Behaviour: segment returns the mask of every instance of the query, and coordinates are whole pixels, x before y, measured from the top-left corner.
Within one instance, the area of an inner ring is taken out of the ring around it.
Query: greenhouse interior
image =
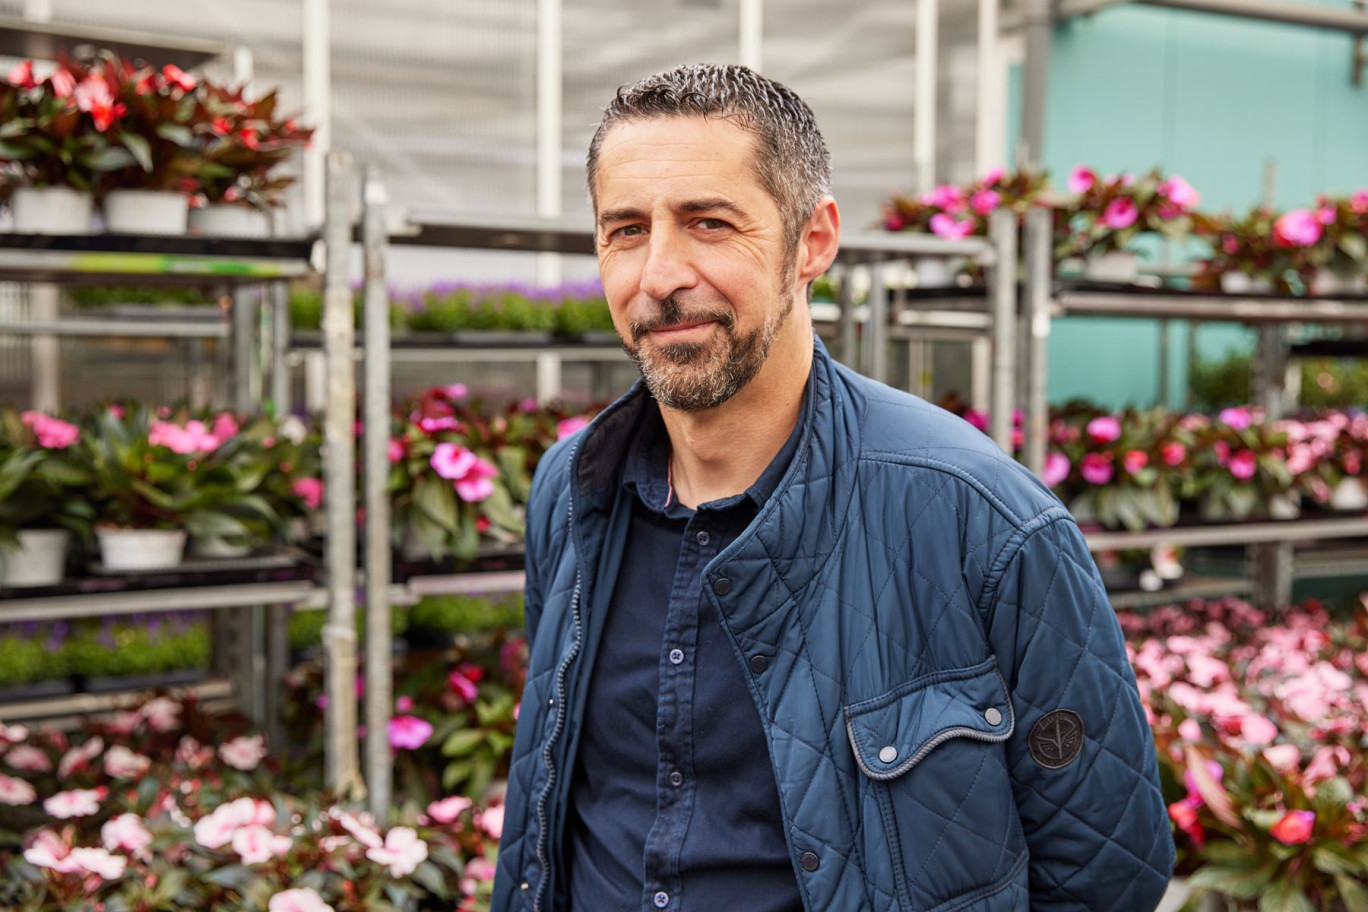
[[[1367,912],[1368,893],[1368,5],[1361,0],[434,0],[0,0],[0,912],[591,912],[595,910]]]

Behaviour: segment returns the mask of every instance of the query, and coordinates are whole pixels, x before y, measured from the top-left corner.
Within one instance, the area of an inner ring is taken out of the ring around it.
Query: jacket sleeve
[[[1012,694],[1017,727],[1007,745],[1015,798],[1030,855],[1031,909],[1149,912],[1158,904],[1173,870],[1174,845],[1159,782],[1154,742],[1126,654],[1122,634],[1091,555],[1074,521],[1061,511],[1046,514],[1029,524],[998,561],[1001,570],[987,623],[990,639]]]

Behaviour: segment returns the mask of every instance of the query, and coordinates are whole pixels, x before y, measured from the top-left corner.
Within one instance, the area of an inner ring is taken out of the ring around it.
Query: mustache
[[[727,332],[734,328],[735,318],[730,310],[721,308],[711,309],[704,307],[695,308],[688,305],[676,295],[672,295],[659,302],[657,312],[645,318],[629,320],[628,327],[634,342],[639,342],[647,333],[660,329],[685,323],[717,322]]]

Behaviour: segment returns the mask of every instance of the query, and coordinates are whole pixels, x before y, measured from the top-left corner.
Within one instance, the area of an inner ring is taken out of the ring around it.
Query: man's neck
[[[671,480],[675,494],[681,504],[690,508],[745,492],[760,477],[784,445],[797,422],[812,362],[811,335],[806,350],[784,353],[773,351],[756,377],[727,402],[716,408],[693,413],[660,408],[671,443]]]

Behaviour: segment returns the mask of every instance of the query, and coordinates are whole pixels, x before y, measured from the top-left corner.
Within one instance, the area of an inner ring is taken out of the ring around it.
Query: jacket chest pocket
[[[1003,744],[1014,732],[1015,719],[1007,688],[993,657],[978,665],[935,672],[907,682],[886,694],[845,707],[846,730],[860,773],[861,828],[872,882],[885,884],[880,890],[894,894],[903,912],[974,903],[974,894],[988,895],[1011,884],[1026,857]]]

